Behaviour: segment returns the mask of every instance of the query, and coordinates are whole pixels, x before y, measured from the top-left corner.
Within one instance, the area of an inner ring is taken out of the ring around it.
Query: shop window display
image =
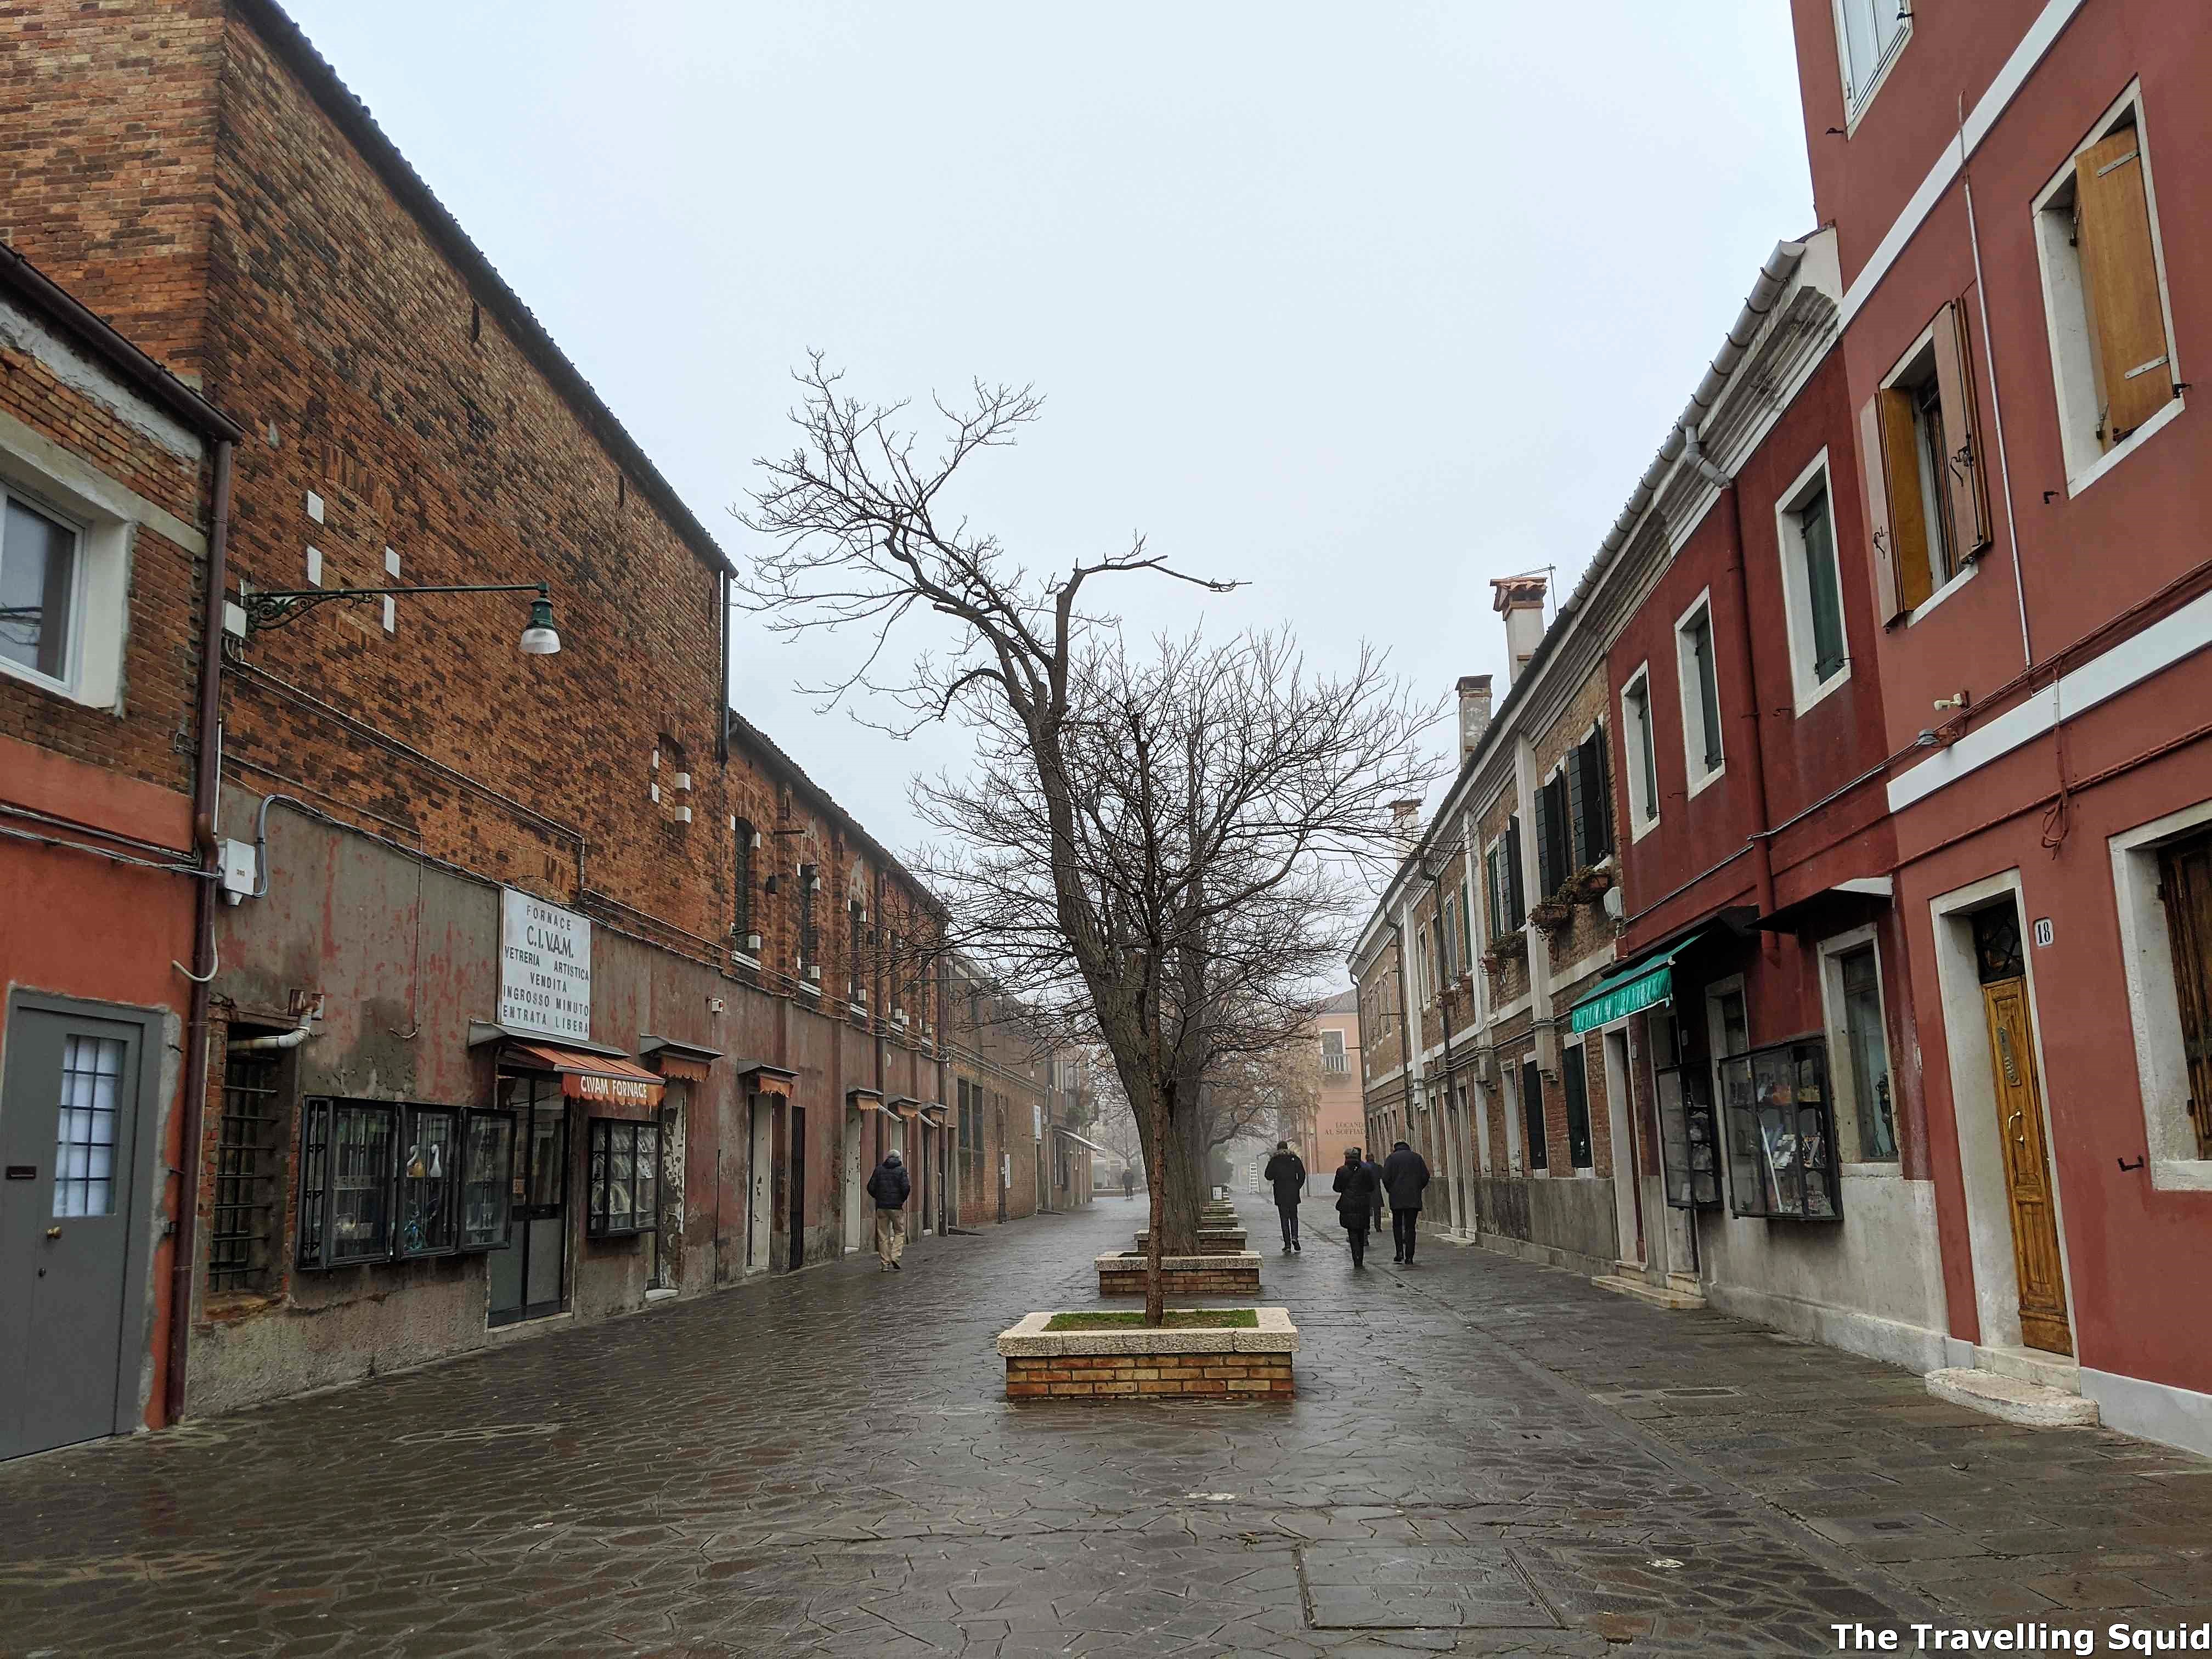
[[[1840,1218],[1839,1194],[1825,1043],[1808,1038],[1722,1058],[1715,1067],[1729,1153],[1732,1212],[1739,1216],[1778,1219],[1826,1220]]]

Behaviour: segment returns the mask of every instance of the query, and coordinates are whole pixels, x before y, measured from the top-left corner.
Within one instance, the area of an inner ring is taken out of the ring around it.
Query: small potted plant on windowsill
[[[1528,941],[1525,933],[1516,930],[1502,935],[1493,941],[1484,955],[1485,963],[1493,974],[1501,972],[1509,963],[1525,959],[1528,952]]]
[[[1608,866],[1590,866],[1578,872],[1571,878],[1570,884],[1576,902],[1585,904],[1597,904],[1614,883],[1614,873]]]
[[[1531,907],[1528,912],[1528,919],[1549,934],[1562,932],[1572,924],[1573,903],[1571,888],[1564,883],[1559,892]]]

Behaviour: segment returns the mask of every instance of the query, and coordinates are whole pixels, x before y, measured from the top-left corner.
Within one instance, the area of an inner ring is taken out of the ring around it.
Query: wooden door
[[[2014,1246],[2023,1342],[2028,1346],[2063,1355],[2073,1353],[2030,1012],[2024,977],[2008,977],[1983,985],[2001,1145],[2004,1154],[2008,1208]]]

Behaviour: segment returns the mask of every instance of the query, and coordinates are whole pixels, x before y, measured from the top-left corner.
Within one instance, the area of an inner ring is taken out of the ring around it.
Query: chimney
[[[1420,814],[1423,803],[1419,798],[1405,798],[1389,803],[1393,817],[1393,830],[1403,849],[1409,854],[1419,842],[1422,830]]]
[[[1486,674],[1462,677],[1457,683],[1460,738],[1462,763],[1477,750],[1491,721],[1492,706],[1492,676]]]
[[[1548,579],[1540,573],[1500,579],[1492,579],[1494,608],[1505,620],[1510,663],[1509,685],[1517,682],[1544,634],[1543,605]]]

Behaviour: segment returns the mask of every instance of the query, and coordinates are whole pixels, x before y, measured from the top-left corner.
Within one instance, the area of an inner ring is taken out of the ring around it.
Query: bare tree
[[[902,712],[901,731],[949,718],[968,729],[976,750],[970,773],[919,782],[916,805],[946,843],[915,860],[948,910],[948,945],[988,959],[1033,1016],[1102,1040],[1135,1116],[1152,1179],[1147,1322],[1163,1320],[1158,1257],[1194,1249],[1207,1152],[1200,1097],[1207,1077],[1308,1027],[1364,896],[1360,868],[1395,851],[1386,800],[1422,791],[1437,770],[1419,740],[1437,710],[1419,707],[1366,649],[1341,677],[1312,675],[1287,634],[1255,634],[1209,645],[1196,633],[1132,651],[1115,619],[1087,609],[1087,591],[1103,578],[1146,573],[1221,593],[1236,584],[1176,570],[1136,538],[1127,550],[1038,574],[949,507],[945,496],[963,460],[1012,441],[1041,407],[1030,391],[977,386],[969,408],[937,407],[950,428],[944,451],[925,459],[897,422],[902,406],[861,406],[816,357],[801,374],[800,448],[773,461],[742,520],[764,539],[739,590],[778,631],[861,630],[860,665],[823,690],[833,699],[860,688],[887,695]],[[951,641],[894,677],[882,673],[900,623],[933,613],[950,622]]]
[[[1209,1078],[1202,1110],[1208,1148],[1218,1147],[1244,1136],[1261,1139],[1288,1138],[1293,1132],[1284,1125],[1302,1125],[1305,1115],[1319,1101],[1317,1063],[1310,1042],[1293,1042],[1266,1051],[1235,1056]]]

